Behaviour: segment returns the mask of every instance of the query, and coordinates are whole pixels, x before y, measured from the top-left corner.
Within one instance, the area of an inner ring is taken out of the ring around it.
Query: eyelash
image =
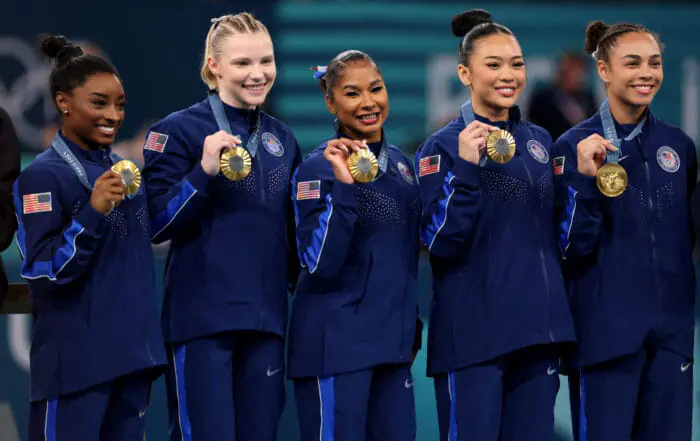
[[[381,91],[385,87],[381,86],[376,86],[370,91],[373,93],[377,93]],[[358,95],[357,92],[346,92],[345,95],[349,97]]]
[[[523,62],[516,62],[512,64],[513,68],[519,69],[525,66],[525,63]],[[500,64],[498,63],[490,63],[486,66],[492,69],[496,69],[500,68]]]

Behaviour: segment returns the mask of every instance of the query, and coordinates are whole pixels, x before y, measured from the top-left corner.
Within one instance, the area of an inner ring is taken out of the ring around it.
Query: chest
[[[123,241],[130,237],[150,238],[150,221],[146,196],[142,188],[131,198],[126,198],[111,211],[105,218],[105,229],[103,237],[108,241],[116,240]],[[92,192],[83,185],[72,170],[66,168],[65,181],[68,184],[62,193],[61,205],[64,221],[68,222],[82,209],[89,204]],[[102,161],[92,162],[81,162],[85,171],[91,187],[93,187],[96,180],[111,167],[112,163],[106,155]]]
[[[480,189],[487,199],[535,206],[542,208],[548,205],[552,205],[554,196],[552,168],[549,148],[542,143],[542,141],[526,136],[516,138],[516,154],[509,162],[501,164],[489,159],[480,168],[479,179]]]
[[[412,166],[405,160],[392,160],[388,163],[386,172],[373,182],[365,184],[358,184],[357,201],[358,221],[361,226],[389,226],[393,228],[411,227],[420,219],[421,207],[420,192]]]

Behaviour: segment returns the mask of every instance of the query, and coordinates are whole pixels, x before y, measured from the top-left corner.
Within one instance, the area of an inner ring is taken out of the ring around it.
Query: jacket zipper
[[[551,326],[552,319],[551,314],[551,296],[549,280],[543,249],[540,243],[539,252],[540,260],[544,279],[548,302],[548,335],[551,343],[555,341],[555,340]],[[523,160],[518,155],[518,159],[523,167],[527,176],[531,189],[534,189],[534,182],[527,166]],[[538,233],[540,232],[539,220],[535,212],[535,226]]]

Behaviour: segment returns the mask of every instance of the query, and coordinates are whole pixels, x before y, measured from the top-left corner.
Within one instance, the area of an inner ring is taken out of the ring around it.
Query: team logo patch
[[[51,192],[46,192],[44,193],[39,193],[29,194],[23,195],[23,214],[39,213],[44,212],[52,212],[52,196]]]
[[[553,164],[553,174],[556,175],[563,175],[564,172],[565,156],[561,156],[559,157],[555,157],[552,162]]]
[[[320,199],[320,191],[321,183],[319,179],[314,181],[305,181],[297,183],[297,191],[296,200]]]
[[[539,162],[545,164],[549,161],[549,153],[538,141],[534,140],[530,140],[527,144],[527,148],[532,157]]]
[[[281,142],[271,133],[267,132],[262,134],[262,141],[263,145],[268,152],[274,156],[280,157],[284,154],[284,149]]]
[[[418,175],[421,177],[432,174],[438,173],[440,169],[440,155],[435,155],[427,157],[421,158],[419,161],[419,171]]]
[[[410,170],[404,163],[400,162],[399,162],[397,167],[401,175],[409,184],[413,184],[414,183],[414,179],[413,175]]]
[[[151,131],[148,136],[144,148],[145,150],[149,150],[161,153],[163,152],[169,137],[167,134],[163,134],[156,132]]]
[[[670,173],[674,173],[678,171],[680,167],[680,159],[678,154],[671,147],[667,146],[663,146],[658,149],[656,155],[658,163],[663,170]]]

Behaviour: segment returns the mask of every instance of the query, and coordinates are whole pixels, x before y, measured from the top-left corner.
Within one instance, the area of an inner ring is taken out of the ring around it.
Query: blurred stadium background
[[[665,46],[665,82],[652,107],[658,116],[681,127],[699,143],[700,131],[700,7],[693,2],[677,3],[645,2],[615,3],[599,1],[577,2],[539,2],[373,1],[260,0],[253,2],[174,0],[167,1],[129,0],[101,3],[85,0],[3,0],[0,17],[0,105],[10,113],[21,140],[24,166],[46,147],[55,130],[56,116],[47,90],[48,66],[36,49],[37,35],[44,32],[59,33],[83,42],[83,48],[107,56],[121,73],[128,97],[127,117],[119,136],[119,153],[140,163],[144,131],[151,122],[203,98],[206,90],[199,78],[199,68],[210,17],[250,10],[270,28],[276,48],[278,79],[266,108],[291,126],[305,152],[313,148],[332,131],[332,122],[310,70],[311,65],[324,64],[343,49],[359,49],[371,54],[383,69],[390,96],[391,112],[387,126],[389,139],[411,155],[426,135],[456,115],[466,95],[455,75],[457,39],[450,35],[450,18],[455,14],[476,7],[488,9],[498,22],[510,27],[520,40],[527,61],[528,85],[520,102],[526,114],[536,91],[551,86],[556,76],[562,53],[581,50],[586,23],[595,19],[641,23],[660,33]],[[0,441],[26,441],[30,317],[17,315],[0,317]],[[432,382],[425,377],[425,355],[422,351],[414,367],[419,441],[437,441],[437,427]],[[162,380],[155,387],[148,419],[148,440],[167,441],[168,425]],[[564,380],[557,405],[557,430],[560,441],[570,440],[568,389]],[[298,441],[298,435],[291,387],[279,435],[280,441]],[[591,62],[584,60],[581,91],[589,91],[598,104],[602,92]],[[429,268],[424,255],[421,267],[420,308],[425,318],[431,296]],[[18,282],[19,259],[16,247],[2,253],[11,279]],[[159,287],[165,249],[155,249]],[[567,64],[564,75],[573,74]],[[700,440],[696,427],[694,440]],[[696,422],[700,422],[696,405]]]

